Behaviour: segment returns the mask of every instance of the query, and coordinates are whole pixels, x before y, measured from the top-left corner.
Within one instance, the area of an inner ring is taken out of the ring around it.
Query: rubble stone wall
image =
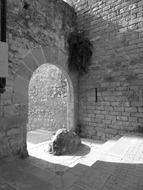
[[[70,91],[68,99],[68,127],[71,128],[75,126],[76,120],[74,116],[77,102],[77,94],[76,90],[77,86],[77,75],[69,73],[67,66],[67,47],[66,40],[70,31],[74,30],[76,17],[74,10],[67,4],[61,0],[43,0],[39,1],[37,0],[27,1],[25,5],[23,0],[8,0],[7,17],[7,40],[9,47],[9,76],[7,80],[6,92],[1,95],[0,112],[0,158],[7,156],[11,156],[18,155],[23,157],[27,155],[26,140],[26,127],[28,120],[28,94],[29,82],[34,71],[41,65],[45,63],[53,64],[61,69],[67,78]]]
[[[32,130],[39,129],[55,132],[59,129],[63,128],[67,128],[67,98],[68,84],[66,79],[61,70],[53,65],[51,63],[50,67],[49,64],[43,64],[34,72],[31,79],[29,83],[29,101],[28,122],[27,129],[28,131]]]

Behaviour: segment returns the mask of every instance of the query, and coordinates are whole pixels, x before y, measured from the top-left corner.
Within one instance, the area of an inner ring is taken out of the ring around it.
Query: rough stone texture
[[[120,135],[127,133],[142,132],[143,120],[143,63],[142,65],[143,58],[142,54],[143,50],[143,9],[143,4],[142,0],[129,1],[119,0],[111,0],[107,1],[103,0],[88,1],[75,1],[75,8],[77,12],[79,29],[84,29],[87,35],[92,42],[94,47],[92,62],[88,73],[79,79],[79,115],[75,114],[78,103],[77,97],[78,93],[77,88],[77,75],[69,74],[66,63],[67,59],[66,45],[65,41],[69,32],[73,30],[76,18],[72,8],[60,1],[46,0],[41,0],[39,5],[38,1],[31,1],[29,9],[25,10],[22,5],[22,1],[14,0],[8,0],[8,33],[7,31],[9,46],[9,77],[7,80],[6,92],[1,97],[0,116],[1,121],[0,134],[0,145],[1,155],[7,155],[10,149],[3,148],[8,146],[10,137],[6,135],[11,126],[11,119],[18,117],[18,125],[16,122],[12,124],[13,128],[20,128],[20,131],[25,131],[25,125],[27,118],[27,110],[28,106],[27,102],[29,81],[35,68],[46,62],[53,63],[63,70],[68,81],[70,94],[69,98],[68,123],[70,127],[73,126],[73,117],[76,122],[78,115],[82,131],[82,135],[86,137],[102,139],[108,139],[116,135]],[[20,133],[14,143],[25,147],[26,136]],[[25,119],[20,124],[20,121],[24,117]],[[29,67],[28,63],[32,63]]]
[[[81,141],[77,134],[73,131],[69,131],[63,128],[64,129],[59,129],[53,137],[50,143],[49,144],[49,152],[55,155],[62,155],[66,153],[75,153],[75,150],[76,152],[81,144]]]
[[[28,2],[28,9],[23,8],[23,0],[8,0],[7,27],[7,39],[9,47],[9,76],[7,80],[6,92],[1,95],[0,110],[0,158],[6,156],[12,156],[16,154],[23,154],[27,155],[26,150],[26,125],[28,121],[28,93],[29,81],[36,68],[42,64],[49,63],[56,65],[64,72],[69,84],[70,90],[70,96],[68,100],[72,110],[77,103],[77,92],[76,94],[77,79],[77,75],[70,74],[66,66],[67,57],[66,46],[66,40],[68,33],[74,29],[76,17],[73,9],[68,5],[62,1],[48,0],[33,0]],[[74,114],[69,109],[68,118],[69,128],[74,127]],[[75,92],[73,96],[73,88]]]
[[[52,65],[44,64],[41,66],[34,72],[29,84],[29,101],[28,122],[27,130],[42,129],[56,132],[58,129],[67,127],[67,90],[68,86],[67,85],[67,81],[61,70],[54,66]]]
[[[79,118],[83,136],[98,139],[109,139],[113,136],[128,133],[141,132],[143,128],[143,60],[143,0],[134,1],[114,0],[100,0],[90,1],[84,0],[82,1],[75,1],[75,6],[78,13],[78,25],[80,29],[84,29],[87,35],[92,42],[94,47],[92,61],[88,74],[80,78],[80,82],[79,99],[80,103],[79,112]]]

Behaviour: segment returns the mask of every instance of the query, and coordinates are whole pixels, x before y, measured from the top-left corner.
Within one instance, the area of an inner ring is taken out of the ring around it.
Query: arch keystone
[[[45,55],[46,61],[48,63],[57,64],[58,56],[58,48],[56,46],[52,46],[48,47],[50,46],[44,46],[46,47],[42,47],[44,55]]]

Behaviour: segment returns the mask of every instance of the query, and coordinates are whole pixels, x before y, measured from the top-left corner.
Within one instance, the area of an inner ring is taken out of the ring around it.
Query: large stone
[[[81,141],[79,137],[75,132],[71,130],[72,131],[69,131],[63,128],[64,129],[59,129],[53,137],[50,143],[49,144],[49,152],[55,155],[62,155],[67,153],[71,153],[69,154],[76,152],[78,149],[79,145],[81,145]]]

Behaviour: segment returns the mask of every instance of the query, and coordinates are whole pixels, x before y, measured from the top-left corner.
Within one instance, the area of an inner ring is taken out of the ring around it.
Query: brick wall
[[[87,137],[99,139],[108,139],[116,135],[121,135],[128,133],[143,132],[143,0],[94,0],[87,1],[76,1],[75,7],[78,13],[78,23],[79,29],[85,30],[87,35],[92,42],[94,47],[93,50],[92,63],[87,74],[80,78],[79,109],[79,122],[82,128],[82,135]]]

